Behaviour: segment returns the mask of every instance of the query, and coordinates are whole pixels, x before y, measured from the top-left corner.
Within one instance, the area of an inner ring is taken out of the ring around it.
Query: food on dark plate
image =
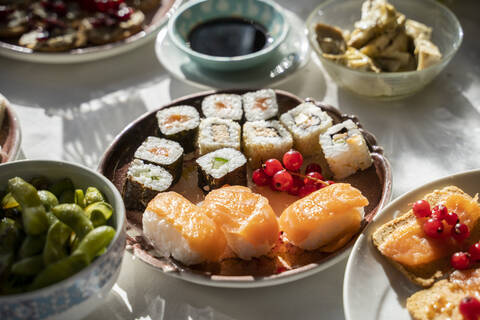
[[[266,120],[270,119],[277,116],[278,112],[278,105],[276,97],[275,91],[271,89],[264,89],[253,92],[249,92],[245,93],[242,97],[243,101],[243,106],[245,118],[247,121]]]
[[[186,153],[192,152],[194,149],[194,143],[200,122],[200,116],[197,110],[193,106],[182,105],[160,110],[156,113],[159,131],[160,136],[179,142],[182,146]]]
[[[342,30],[336,27],[319,23],[315,27],[318,44],[323,53],[323,57],[356,70],[375,72],[394,72],[418,70],[422,70],[440,61],[442,57],[439,49],[431,40],[432,29],[422,23],[406,18],[403,14],[396,11],[393,5],[384,0],[368,0],[363,3],[361,11],[361,19],[355,23],[355,28],[352,32]]]
[[[42,178],[31,179],[30,184],[18,176],[8,181],[8,187],[2,198],[0,213],[0,296],[39,289],[63,280],[82,270],[105,251],[115,235],[115,229],[107,224],[113,213],[112,207],[97,188],[75,189],[71,180],[67,178],[52,184],[49,180]]]
[[[241,128],[238,122],[228,119],[224,119],[213,117],[207,117],[209,118],[201,119],[197,141],[198,154],[202,155],[222,148],[232,148],[240,151],[241,143]]]
[[[50,52],[62,52],[74,49],[116,42],[127,38],[143,30],[145,23],[146,14],[161,6],[161,1],[137,1],[111,0],[37,0],[33,1],[17,1],[0,4],[0,40],[26,47],[35,51]]]

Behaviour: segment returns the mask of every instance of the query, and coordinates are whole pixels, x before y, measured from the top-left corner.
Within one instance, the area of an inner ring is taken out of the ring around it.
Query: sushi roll
[[[197,148],[200,155],[202,155],[223,148],[229,147],[240,151],[241,128],[238,123],[230,119],[210,118],[201,119],[197,141]]]
[[[279,219],[280,228],[283,232],[285,239],[296,246],[306,250],[315,250],[320,248],[323,251],[331,252],[341,247],[345,244],[359,231],[364,215],[364,207],[368,205],[368,200],[363,196],[359,190],[346,183],[337,183],[316,191],[305,197],[293,203],[283,211]]]
[[[332,126],[332,118],[320,108],[311,102],[307,102],[301,104],[287,112],[281,115],[280,120],[283,125],[287,128],[292,135],[294,143],[294,148],[305,156],[309,156],[322,153],[319,141],[319,135],[325,132],[328,128]]]
[[[258,91],[245,93],[242,98],[245,117],[247,121],[266,120],[277,116],[278,111],[278,107],[275,90],[269,89],[263,89]]]
[[[143,228],[143,232],[145,236],[153,245],[157,253],[163,257],[172,257],[186,265],[192,265],[204,262],[216,262],[220,260],[226,249],[226,241],[222,231],[213,220],[209,218],[203,210],[175,192],[164,192],[157,195],[153,200],[149,202],[142,219]]]
[[[336,179],[342,179],[351,175],[357,171],[366,169],[370,167],[372,163],[372,159],[366,142],[361,132],[352,120],[348,120],[330,127],[325,133],[321,135],[319,141],[329,167]]]
[[[201,206],[209,217],[220,227],[224,234],[229,248],[237,257],[247,260],[267,254],[275,244],[279,234],[278,220],[272,208],[269,204],[268,199],[259,194],[253,193],[248,187],[238,186],[227,186],[213,191],[208,194]]]
[[[183,149],[179,143],[171,140],[150,136],[145,140],[135,152],[134,157],[148,163],[159,165],[166,169],[173,177],[173,184],[177,182],[181,177],[183,165]]]
[[[194,149],[194,143],[200,121],[200,116],[198,112],[193,106],[182,105],[160,110],[157,112],[156,117],[157,117],[159,130],[162,137],[179,142],[186,153],[192,152]]]
[[[246,185],[246,158],[240,151],[230,148],[223,148],[204,155],[196,160],[198,168],[198,186],[203,190],[207,192],[213,189],[219,188],[226,184],[233,185]]]
[[[271,158],[282,159],[284,153],[291,149],[293,145],[293,140],[291,135],[283,126],[279,121],[261,121],[246,122],[243,127],[243,149],[251,167],[255,169],[261,166],[263,162]]]
[[[207,97],[203,99],[202,104],[202,111],[205,117],[216,117],[225,119],[229,119],[237,121],[241,120],[243,115],[242,102],[242,97],[238,95],[232,94],[214,94]]]
[[[142,160],[134,159],[131,163],[128,169],[126,181],[124,185],[123,193],[126,209],[143,209],[147,206],[148,202],[155,197],[157,193],[165,191],[172,185],[173,179],[172,175],[168,171],[161,167],[156,165],[144,163]]]

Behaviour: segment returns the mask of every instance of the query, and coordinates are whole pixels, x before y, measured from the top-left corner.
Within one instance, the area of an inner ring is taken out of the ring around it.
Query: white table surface
[[[103,152],[115,136],[130,122],[142,114],[174,99],[201,90],[173,79],[160,64],[154,53],[154,41],[132,52],[97,62],[74,65],[42,65],[0,58],[0,90],[12,103],[19,115],[23,134],[22,152],[24,157],[35,159],[62,159],[77,162],[95,168]],[[480,31],[480,3],[476,0],[449,0],[447,2],[460,19],[465,33],[464,43],[447,69],[424,91],[406,100],[393,102],[377,102],[366,100],[337,88],[313,57],[307,66],[277,87],[294,93],[301,97],[312,97],[339,107],[342,111],[358,115],[364,126],[376,135],[392,164],[394,178],[393,193],[394,197],[426,182],[445,175],[480,167],[480,43],[477,36]],[[101,307],[92,314],[88,319],[277,319],[343,319],[342,290],[345,261],[317,275],[292,283],[275,287],[255,289],[217,289],[182,282],[154,271],[126,254],[118,282]],[[305,18],[318,2],[314,0],[280,1],[280,3]]]

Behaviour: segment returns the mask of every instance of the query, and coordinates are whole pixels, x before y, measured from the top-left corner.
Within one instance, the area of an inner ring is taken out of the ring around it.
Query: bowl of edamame
[[[61,161],[45,160],[23,160],[0,165],[0,319],[79,319],[85,317],[99,305],[115,283],[119,274],[125,246],[125,209],[120,193],[110,181],[96,172],[80,165]]]

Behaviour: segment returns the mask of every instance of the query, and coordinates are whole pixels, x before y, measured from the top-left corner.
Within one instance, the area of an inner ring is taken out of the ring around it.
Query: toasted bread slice
[[[409,266],[398,262],[386,256],[387,259],[413,282],[418,285],[424,287],[429,287],[437,280],[444,277],[451,270],[450,261],[450,254],[454,252],[448,252],[450,253],[436,260],[413,266]],[[416,218],[411,209],[408,212],[383,225],[376,230],[372,237],[373,243],[378,250],[385,256],[382,252],[382,245],[389,239],[390,235],[398,229],[416,222]],[[424,197],[424,200],[428,201],[432,207],[438,204],[443,203],[452,195],[462,195],[473,201],[473,199],[456,186],[448,186],[440,190],[436,190]],[[471,233],[469,239],[463,243],[461,249],[468,248],[469,245],[480,239],[480,219],[477,219],[471,228]]]
[[[460,301],[467,296],[479,298],[480,282],[480,269],[472,269],[464,271],[456,271],[450,276],[448,280],[441,280],[434,284],[433,287],[417,292],[407,299],[406,307],[414,320],[438,320],[443,319],[460,320],[464,319],[459,310]]]

